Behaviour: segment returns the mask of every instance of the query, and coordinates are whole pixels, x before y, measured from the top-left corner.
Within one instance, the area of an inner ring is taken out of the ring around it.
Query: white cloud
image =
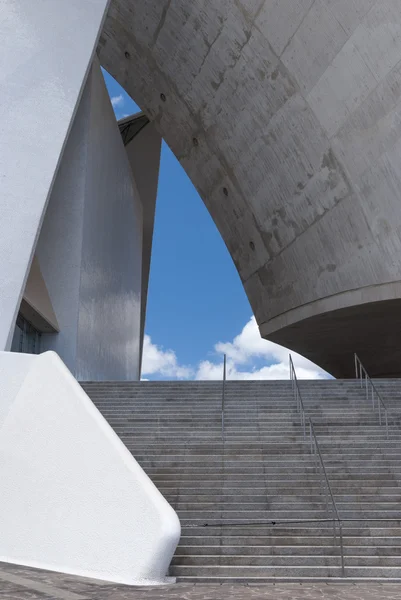
[[[289,379],[289,350],[272,342],[261,339],[256,319],[252,317],[232,342],[218,342],[213,349],[217,360],[203,360],[194,368],[180,365],[173,350],[165,350],[152,343],[150,336],[145,336],[143,358],[143,375],[157,375],[179,379],[216,380],[221,380],[223,371],[223,354],[227,355],[227,378],[233,380],[250,380]],[[298,379],[318,379],[327,378],[328,374],[313,363],[296,353],[291,352]]]
[[[245,326],[239,335],[231,342],[219,343],[215,345],[216,352],[221,355],[226,354],[227,358],[227,375],[229,379],[289,379],[289,349],[261,338],[255,317],[252,317]],[[297,353],[291,352],[298,379],[319,379],[328,377],[327,373],[310,361]],[[196,379],[215,379],[216,365],[206,360],[199,365]],[[260,367],[252,366],[256,361]],[[261,361],[268,364],[260,365]],[[221,373],[222,366],[218,367]]]
[[[111,98],[111,102],[113,107],[115,108],[123,105],[125,100],[122,94],[120,94],[120,95],[112,97]]]
[[[227,360],[227,379],[232,380],[278,380],[280,379],[289,380],[289,367],[287,362],[281,362],[258,368],[253,368],[246,370],[238,370],[236,365]],[[201,380],[221,380],[223,372],[223,361],[218,364],[207,361],[200,362],[196,375],[196,379]],[[298,379],[319,379],[324,377],[324,373],[317,367],[309,369],[297,368],[296,369]]]
[[[145,335],[144,338],[143,357],[142,366],[142,376],[157,375],[180,379],[189,379],[193,374],[192,370],[188,367],[179,365],[177,359],[175,352],[171,350],[165,350],[161,347],[153,344],[149,335]]]

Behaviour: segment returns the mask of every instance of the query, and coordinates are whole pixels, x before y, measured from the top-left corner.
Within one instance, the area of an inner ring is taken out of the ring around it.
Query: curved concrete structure
[[[401,203],[401,6],[398,0],[197,0],[190,3],[179,0],[112,0],[98,47],[100,61],[151,118],[184,167],[205,202],[232,255],[258,321],[263,336],[299,351],[337,376],[352,376],[352,352],[358,352],[371,375],[400,375],[399,337],[394,324],[401,308]]]

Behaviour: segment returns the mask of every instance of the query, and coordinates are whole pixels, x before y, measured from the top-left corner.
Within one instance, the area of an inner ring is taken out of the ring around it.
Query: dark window
[[[17,318],[12,344],[11,351],[32,354],[40,354],[40,345],[41,333],[34,328],[20,313]]]

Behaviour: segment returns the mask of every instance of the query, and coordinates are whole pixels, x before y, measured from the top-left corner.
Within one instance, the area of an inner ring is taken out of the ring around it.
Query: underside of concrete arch
[[[358,352],[372,375],[400,375],[399,358],[393,346],[400,294],[401,268],[401,209],[399,200],[401,185],[401,8],[397,0],[358,0],[350,2],[327,0],[227,0],[223,2],[171,0],[112,0],[98,47],[99,60],[149,116],[180,161],[205,202],[233,258],[264,337],[290,346],[338,376],[352,375],[352,352]]]

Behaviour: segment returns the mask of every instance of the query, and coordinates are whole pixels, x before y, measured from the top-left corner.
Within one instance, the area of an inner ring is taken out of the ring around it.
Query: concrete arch
[[[223,0],[199,0],[189,3],[183,0],[112,0],[98,48],[101,62],[151,118],[184,167],[205,202],[233,258],[263,335],[297,350],[339,376],[350,376],[351,354],[357,350],[372,375],[400,374],[400,363],[389,342],[398,310],[401,274],[401,211],[399,199],[401,182],[401,8],[398,0],[299,0]],[[342,318],[344,310],[363,317],[361,327],[352,317]],[[378,297],[365,303],[362,299],[379,287]],[[387,311],[385,300],[390,300],[392,311]]]

